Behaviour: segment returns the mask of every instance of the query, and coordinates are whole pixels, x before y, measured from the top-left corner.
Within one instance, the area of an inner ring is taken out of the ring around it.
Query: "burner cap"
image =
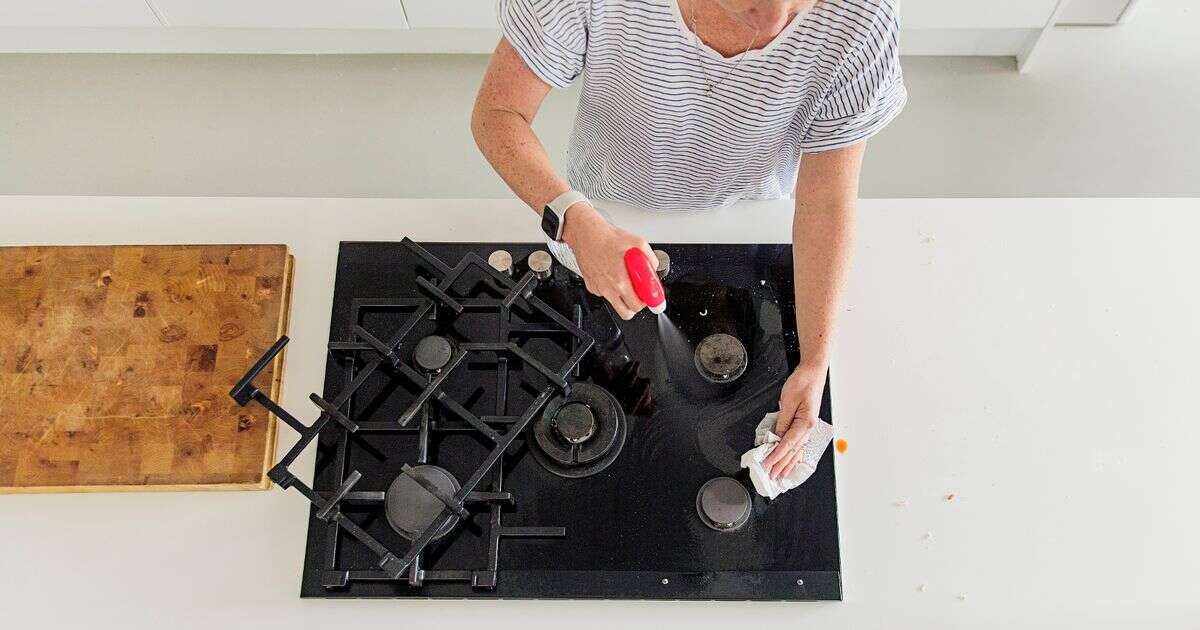
[[[420,536],[422,532],[434,522],[445,506],[442,502],[409,475],[419,475],[447,495],[452,495],[458,492],[461,486],[457,480],[445,469],[431,465],[419,465],[411,468],[410,472],[401,474],[392,482],[385,494],[385,512],[387,520],[394,530],[408,540],[414,540]],[[435,534],[433,540],[443,537],[453,528],[457,521],[457,517],[452,519]]]
[[[550,472],[563,477],[574,478],[586,477],[601,472],[614,461],[624,445],[627,429],[627,420],[624,412],[616,398],[603,388],[589,383],[574,383],[568,397],[559,396],[548,402],[543,412],[532,424],[533,439],[530,443],[530,450],[536,461]]]
[[[717,333],[705,337],[697,347],[695,354],[695,363],[698,370],[707,380],[717,383],[725,383],[733,381],[740,377],[745,371],[748,361],[747,351],[742,343],[733,336],[722,333]]]
[[[579,444],[585,442],[594,435],[596,427],[595,415],[587,405],[579,402],[571,402],[562,406],[551,422],[556,434],[570,444]]]
[[[451,343],[447,338],[437,335],[430,335],[420,340],[417,344],[414,351],[414,361],[421,368],[430,372],[436,372],[446,366],[450,359],[453,351]]]
[[[742,527],[749,519],[751,511],[751,496],[743,485],[735,479],[727,477],[719,477],[710,480],[701,487],[696,498],[697,511],[702,521],[711,528],[718,531],[733,531]]]

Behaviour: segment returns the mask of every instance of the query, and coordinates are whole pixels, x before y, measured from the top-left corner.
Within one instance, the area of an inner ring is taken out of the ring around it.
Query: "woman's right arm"
[[[472,133],[481,152],[514,193],[540,215],[547,203],[571,187],[555,170],[531,125],[550,87],[532,72],[506,39],[502,38],[493,55],[477,96],[471,120]],[[654,260],[652,251],[645,240],[634,234],[611,225],[587,202],[573,204],[566,212],[562,238],[574,252],[588,290],[608,300],[619,316],[627,320],[644,306],[632,289],[623,261],[624,252],[631,247],[638,247]]]

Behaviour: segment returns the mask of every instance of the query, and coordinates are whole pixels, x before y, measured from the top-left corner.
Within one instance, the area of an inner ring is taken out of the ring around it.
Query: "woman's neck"
[[[680,10],[688,27],[696,33],[706,45],[727,57],[735,56],[747,50],[765,47],[781,33],[796,15],[812,8],[818,0],[678,0]]]

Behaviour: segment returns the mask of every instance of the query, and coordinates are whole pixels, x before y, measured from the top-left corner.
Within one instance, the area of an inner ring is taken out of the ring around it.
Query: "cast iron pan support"
[[[423,579],[467,579],[477,588],[495,588],[500,537],[557,537],[566,535],[562,527],[510,527],[500,525],[500,504],[513,501],[511,494],[500,491],[501,472],[496,471],[493,492],[476,492],[476,487],[494,468],[503,455],[555,393],[569,394],[568,374],[578,374],[579,363],[595,342],[583,328],[578,306],[569,320],[532,293],[538,281],[530,272],[517,281],[496,271],[482,258],[471,252],[452,268],[406,237],[402,243],[427,263],[443,278],[437,283],[418,277],[417,286],[457,315],[467,308],[466,300],[450,296],[447,291],[472,265],[487,274],[497,286],[507,290],[505,297],[491,305],[506,316],[509,308],[520,298],[571,336],[572,355],[558,370],[550,368],[512,342],[461,344],[442,373],[430,380],[402,362],[397,350],[420,319],[436,313],[434,302],[423,300],[393,337],[385,343],[356,324],[352,334],[363,341],[331,342],[330,351],[370,351],[374,355],[331,402],[313,393],[309,398],[322,411],[313,425],[305,425],[253,385],[253,381],[289,343],[286,335],[275,342],[230,391],[230,395],[241,407],[255,400],[300,434],[299,440],[268,472],[268,477],[285,489],[293,487],[316,507],[315,517],[342,528],[374,552],[383,575],[358,571],[329,571],[323,581],[326,587],[344,586],[350,578],[399,580],[407,570],[409,584],[420,585]],[[384,361],[398,374],[423,387],[421,394],[396,421],[402,429],[433,399],[489,439],[494,447],[452,497],[420,484],[444,504],[441,513],[411,544],[404,556],[398,556],[342,513],[338,506],[345,500],[382,500],[378,493],[352,491],[362,474],[351,470],[334,493],[319,493],[291,474],[289,467],[332,420],[348,433],[359,432],[360,426],[341,410],[355,392]],[[471,352],[493,353],[506,371],[507,356],[515,357],[546,377],[547,385],[520,416],[508,417],[501,408],[495,416],[480,418],[444,394],[440,388],[448,374]],[[439,530],[455,518],[468,519],[467,502],[484,502],[492,505],[488,571],[423,571],[418,566],[420,555]],[[510,424],[503,434],[486,424],[490,420]],[[507,335],[518,331],[505,320]]]
[[[338,510],[339,503],[348,496],[361,477],[359,471],[352,471],[331,498],[325,499],[293,475],[288,468],[295,459],[317,436],[322,428],[331,420],[335,420],[350,432],[356,432],[359,427],[337,409],[346,401],[339,396],[340,403],[329,403],[313,393],[310,397],[323,412],[311,426],[305,425],[252,384],[254,379],[282,351],[290,339],[284,335],[275,342],[230,391],[230,395],[239,405],[244,406],[252,400],[269,410],[300,434],[300,438],[278,463],[268,471],[268,477],[283,488],[294,488],[308,499],[316,508],[316,517],[325,522],[335,522],[379,556],[379,567],[390,573],[401,573],[406,567],[398,564],[397,556]]]

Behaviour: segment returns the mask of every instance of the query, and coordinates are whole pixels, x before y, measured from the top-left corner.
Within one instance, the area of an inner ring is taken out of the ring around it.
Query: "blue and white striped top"
[[[578,113],[569,145],[567,178],[573,187],[594,198],[616,200],[652,209],[685,210],[721,207],[743,199],[783,198],[792,194],[801,153],[829,150],[861,142],[881,129],[903,109],[907,97],[898,58],[898,0],[820,0],[810,12],[800,14],[767,46],[728,59],[705,45],[687,28],[676,0],[499,0],[498,15],[504,36],[536,75],[552,87],[566,87],[582,74],[584,78]]]

